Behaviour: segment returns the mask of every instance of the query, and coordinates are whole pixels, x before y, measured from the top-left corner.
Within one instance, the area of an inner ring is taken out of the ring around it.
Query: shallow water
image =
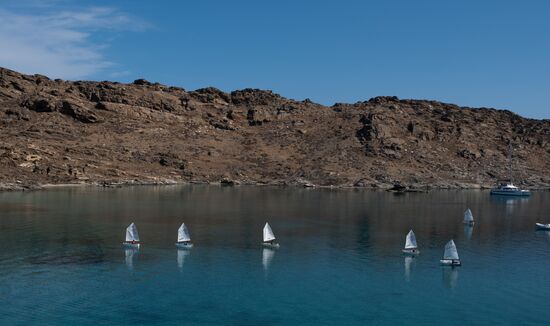
[[[369,191],[255,187],[167,186],[110,189],[90,188],[69,188],[35,192],[0,193],[0,325],[93,324],[133,324],[176,325],[233,324],[237,325],[344,324],[409,325],[413,324],[478,325],[507,324],[547,324],[550,293],[550,233],[534,231],[534,222],[550,222],[550,192],[536,193],[529,199],[503,199],[492,197],[486,191],[441,191],[424,194],[395,194]],[[463,266],[455,269],[438,266],[445,242],[455,240]],[[137,224],[143,245],[139,251],[124,250],[121,244],[126,226],[132,221]],[[188,251],[178,251],[173,244],[181,221],[187,224],[196,247]],[[416,259],[400,255],[409,228],[414,228],[421,253]],[[270,223],[281,244],[278,250],[263,249],[260,244],[263,224]],[[463,210],[472,208],[476,223],[472,230],[461,225]]]

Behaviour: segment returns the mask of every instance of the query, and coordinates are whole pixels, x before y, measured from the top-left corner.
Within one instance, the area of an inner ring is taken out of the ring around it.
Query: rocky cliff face
[[[307,100],[299,101],[284,98],[270,91],[247,89],[226,93],[212,87],[190,91],[141,80],[128,84],[101,82],[52,80],[42,75],[24,75],[0,68],[0,182],[5,185],[28,185],[83,182],[98,183],[223,182],[227,183],[375,187],[390,187],[397,183],[413,187],[427,186],[445,188],[491,186],[497,178],[507,177],[508,141],[514,145],[513,165],[516,181],[528,187],[550,187],[550,121],[526,119],[508,111],[483,108],[475,109],[426,100],[400,100],[395,97],[379,97],[353,104],[338,104],[328,107]]]

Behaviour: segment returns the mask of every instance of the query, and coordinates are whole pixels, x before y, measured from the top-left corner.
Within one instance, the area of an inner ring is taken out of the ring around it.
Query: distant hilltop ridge
[[[484,108],[474,109],[428,100],[401,100],[396,97],[377,97],[352,104],[338,103],[328,107],[307,100],[295,101],[266,90],[246,89],[226,93],[211,87],[191,91],[138,79],[132,83],[52,80],[42,75],[25,75],[0,67],[0,189],[34,188],[46,184],[86,183],[107,185],[118,184],[203,183],[290,185],[411,189],[490,187],[499,178],[508,177],[508,141],[513,143],[513,168],[515,182],[527,188],[550,188],[550,120],[527,119],[508,111]]]

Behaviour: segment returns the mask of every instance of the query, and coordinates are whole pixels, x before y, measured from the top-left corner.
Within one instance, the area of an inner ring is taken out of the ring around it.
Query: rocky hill
[[[550,187],[550,120],[536,120],[523,118],[509,111],[481,108],[475,109],[426,100],[401,100],[395,97],[376,97],[364,102],[323,106],[309,100],[299,101],[284,98],[270,91],[247,89],[225,93],[215,88],[207,88],[191,91],[142,80],[127,83],[53,80],[41,75],[26,75],[0,68],[0,182],[3,188],[32,187],[44,184],[87,183],[111,184],[121,183],[221,182],[227,184],[258,184],[374,187],[387,188],[397,184],[414,188],[449,188],[490,186],[499,178],[507,176],[508,141],[513,143],[513,170],[517,182],[532,188]]]

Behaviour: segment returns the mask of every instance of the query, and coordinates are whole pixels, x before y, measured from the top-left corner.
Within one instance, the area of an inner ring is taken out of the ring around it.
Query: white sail
[[[469,224],[473,222],[474,220],[473,215],[470,209],[468,208],[464,213],[464,221],[462,221],[466,224]]]
[[[456,246],[453,240],[451,240],[446,244],[445,249],[443,259],[452,260],[459,260],[459,258]]]
[[[191,241],[190,235],[188,230],[185,224],[183,222],[178,230],[178,237],[177,241],[180,242],[184,242]]]
[[[126,232],[126,241],[128,242],[133,241],[140,242],[138,232],[136,225],[133,223],[132,223],[127,227]]]
[[[266,242],[271,241],[276,239],[272,230],[269,224],[267,223],[266,223],[263,229],[263,241]]]
[[[406,237],[405,248],[406,249],[416,249],[417,247],[417,243],[415,235],[413,231],[411,230],[410,230]]]

